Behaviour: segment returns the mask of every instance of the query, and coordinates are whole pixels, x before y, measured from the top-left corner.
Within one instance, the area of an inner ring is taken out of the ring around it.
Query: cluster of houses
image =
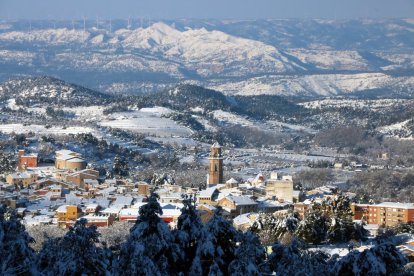
[[[162,185],[154,186],[144,182],[134,182],[124,179],[107,179],[100,177],[99,172],[88,168],[85,159],[78,153],[67,150],[57,151],[54,166],[38,166],[36,154],[27,154],[22,150],[18,152],[18,164],[16,172],[6,176],[6,183],[0,183],[0,204],[5,204],[17,210],[26,225],[53,224],[66,228],[81,218],[86,218],[89,224],[94,224],[100,227],[108,227],[116,221],[136,221],[139,215],[139,208],[145,204],[151,192],[155,190],[160,197],[159,201],[163,212],[161,218],[174,227],[183,206],[182,201],[185,195],[193,195],[196,199],[196,205],[202,220],[207,222],[219,205],[222,209],[223,215],[233,220],[235,226],[240,229],[246,229],[252,225],[260,213],[284,214],[289,208],[294,208],[302,218],[306,216],[306,210],[315,202],[321,201],[335,195],[338,186],[326,186],[304,193],[294,190],[292,176],[272,173],[268,178],[261,174],[242,183],[233,178],[223,181],[223,158],[220,145],[216,143],[211,147],[209,158],[210,164],[206,189],[186,187],[166,182]],[[355,220],[365,219],[369,225],[393,225],[397,223],[414,221],[414,204],[383,203],[374,205],[352,204]]]

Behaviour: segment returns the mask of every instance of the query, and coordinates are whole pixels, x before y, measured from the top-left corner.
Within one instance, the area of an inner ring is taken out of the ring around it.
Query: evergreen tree
[[[38,256],[38,270],[44,275],[108,275],[110,272],[110,261],[111,257],[109,252],[106,248],[102,248],[97,246],[99,234],[95,225],[88,227],[86,219],[81,219],[74,224],[69,230],[65,236],[53,239],[49,239],[44,245]]]
[[[318,203],[314,203],[310,209],[306,212],[305,217],[299,224],[297,229],[295,233],[298,237],[302,239],[306,242],[314,244],[319,244],[327,239],[326,238],[329,225],[328,217],[322,205]]]
[[[198,243],[199,238],[200,239],[203,227],[201,220],[197,212],[195,204],[195,198],[190,196],[186,196],[183,201],[184,206],[181,210],[181,214],[178,218],[177,224],[177,228],[174,232],[175,239],[180,248],[183,253],[183,259],[176,265],[180,267],[179,270],[183,272],[188,270],[195,256]]]
[[[115,275],[165,275],[174,274],[174,264],[180,259],[178,247],[174,242],[174,238],[166,223],[161,220],[159,215],[162,215],[162,210],[157,200],[159,195],[153,193],[150,197],[148,203],[140,208],[137,222],[131,229],[130,234],[126,242],[122,245],[117,268],[114,272]]]
[[[30,248],[29,243],[34,242],[34,241],[28,234],[18,218],[16,212],[8,210],[4,206],[0,206],[0,275],[23,275],[36,274],[34,263],[35,263],[35,255],[33,249]]]
[[[190,275],[228,275],[228,265],[235,259],[235,255],[236,241],[237,243],[239,233],[235,229],[230,222],[223,218],[220,207],[218,207],[213,216],[203,229],[202,234],[197,247],[196,254],[191,267]]]
[[[124,176],[128,176],[129,174],[129,168],[125,158],[122,157],[118,155],[116,155],[113,162],[113,172],[115,175]]]
[[[266,214],[259,216],[258,220],[252,225],[251,230],[258,235],[263,245],[267,246],[271,246],[275,241],[283,238],[287,236],[292,236],[297,228],[299,221],[297,213],[293,212],[289,212],[285,217],[276,217],[271,214]]]
[[[306,250],[305,244],[301,241],[297,239],[293,239],[291,243],[287,245],[283,245],[277,241],[272,247],[272,252],[269,256],[266,268],[268,274],[276,273],[276,275],[309,275],[328,274],[330,266],[336,259],[320,251],[314,252]]]
[[[351,240],[362,240],[366,238],[368,231],[363,228],[363,225],[352,222],[352,211],[350,206],[351,202],[350,202],[349,198],[342,195],[338,195],[334,200],[333,205],[333,214],[332,214],[330,226],[328,230],[328,238],[329,242],[334,243],[338,243],[347,242]]]
[[[336,275],[378,275],[401,275],[407,261],[394,245],[390,243],[382,243],[362,252],[354,251],[351,252],[334,265],[333,273]]]
[[[260,269],[262,268],[264,263],[266,259],[266,253],[263,247],[260,242],[259,238],[252,232],[248,230],[243,236],[239,246],[235,249],[235,255],[236,259],[231,262],[229,266],[229,273],[232,275],[261,275]]]

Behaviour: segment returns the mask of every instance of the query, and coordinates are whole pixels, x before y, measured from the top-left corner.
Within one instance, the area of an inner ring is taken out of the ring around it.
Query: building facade
[[[293,181],[291,176],[283,176],[282,179],[277,178],[273,177],[266,181],[266,196],[269,198],[276,198],[280,202],[293,202]]]
[[[354,212],[354,219],[359,219],[363,218],[370,224],[374,224],[388,226],[393,226],[401,223],[405,223],[414,222],[414,204],[410,203],[385,202],[378,204],[354,204],[352,208]]]
[[[25,154],[25,150],[19,150],[18,153],[18,170],[22,171],[28,168],[33,168],[38,166],[38,155],[36,154]]]

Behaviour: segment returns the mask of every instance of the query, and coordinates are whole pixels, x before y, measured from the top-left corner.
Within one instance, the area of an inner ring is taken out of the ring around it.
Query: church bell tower
[[[208,185],[222,184],[224,183],[223,174],[223,159],[221,151],[222,150],[220,144],[216,142],[212,145],[210,149],[209,162],[209,170]]]

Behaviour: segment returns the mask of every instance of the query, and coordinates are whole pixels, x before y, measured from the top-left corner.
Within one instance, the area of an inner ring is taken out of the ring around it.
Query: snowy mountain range
[[[414,31],[414,22],[410,20],[368,21],[350,21],[343,22],[315,20],[306,22],[302,20],[236,21],[208,21],[176,20],[138,26],[123,26],[121,21],[108,22],[102,21],[98,26],[82,28],[73,24],[72,29],[62,21],[53,29],[47,21],[33,22],[30,29],[24,28],[25,21],[7,22],[0,24],[0,81],[23,75],[49,75],[87,86],[100,91],[114,93],[138,93],[155,91],[182,82],[192,83],[220,90],[227,94],[273,94],[294,96],[337,95],[378,89],[409,94],[414,84],[414,40],[412,35]],[[379,33],[390,38],[384,45],[365,42],[369,40],[378,40]],[[348,32],[348,41],[343,32]],[[355,34],[356,30],[360,31],[359,36]]]

